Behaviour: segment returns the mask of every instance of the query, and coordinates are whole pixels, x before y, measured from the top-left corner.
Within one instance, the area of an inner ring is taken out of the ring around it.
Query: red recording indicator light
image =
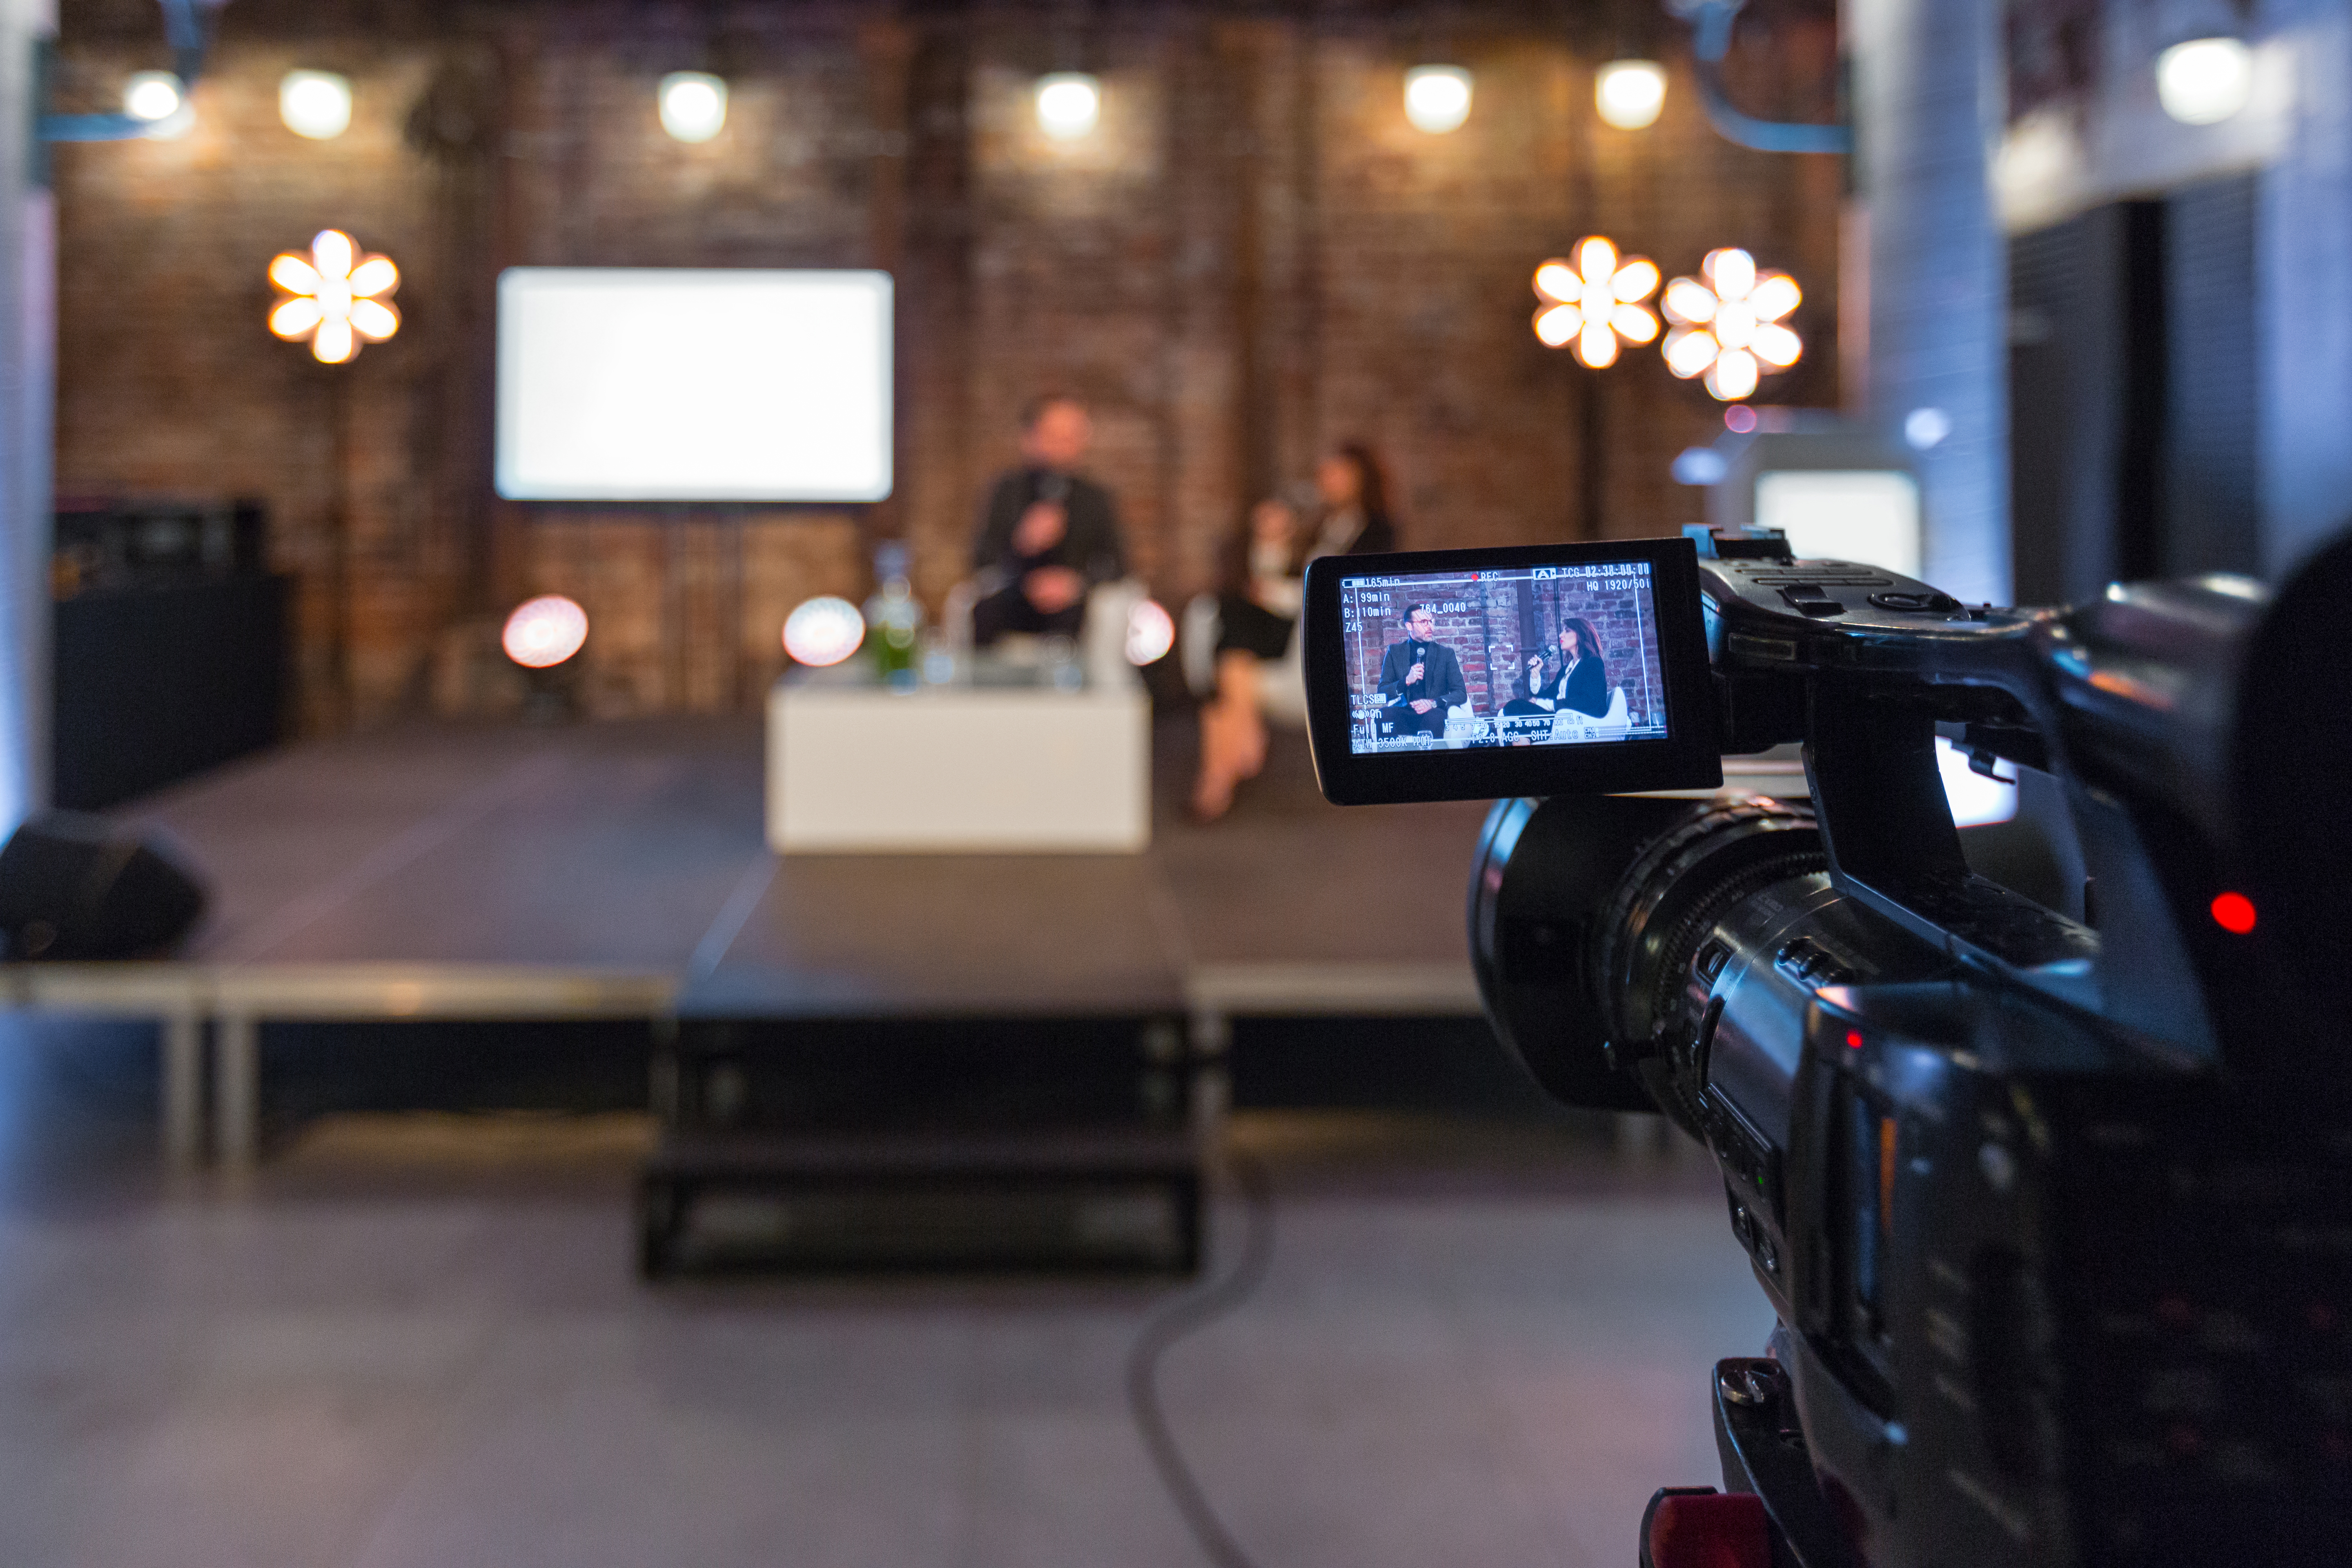
[[[2240,935],[2249,934],[2257,925],[2257,913],[2253,902],[2242,893],[2228,891],[2214,897],[2209,910],[2216,923],[2231,933]]]
[[[1849,1030],[1845,1036],[1845,1043],[1848,1048],[1859,1051],[1864,1046],[1864,1037],[1859,1030]]]

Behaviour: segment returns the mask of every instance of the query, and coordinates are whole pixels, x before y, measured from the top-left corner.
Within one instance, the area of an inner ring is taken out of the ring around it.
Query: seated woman
[[[1522,721],[1504,725],[1507,733],[1516,731],[1523,737],[1540,726],[1524,723],[1528,719],[1546,719],[1566,710],[1597,717],[1608,712],[1612,700],[1598,637],[1588,621],[1577,616],[1563,617],[1557,635],[1557,652],[1530,656],[1514,688],[1515,697],[1500,710],[1505,721]]]
[[[1275,499],[1254,507],[1244,558],[1235,562],[1234,585],[1221,595],[1215,696],[1201,709],[1201,766],[1192,805],[1199,820],[1213,820],[1229,810],[1237,783],[1262,769],[1267,737],[1259,700],[1261,665],[1285,656],[1301,607],[1305,564],[1321,555],[1384,552],[1397,548],[1382,464],[1367,446],[1350,443],[1325,457],[1315,475],[1320,513],[1311,530],[1302,529],[1291,507]]]

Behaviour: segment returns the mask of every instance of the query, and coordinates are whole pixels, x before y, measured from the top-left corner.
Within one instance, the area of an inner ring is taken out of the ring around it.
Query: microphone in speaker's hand
[[[1025,507],[1014,528],[1012,542],[1014,551],[1023,556],[1040,557],[1058,545],[1067,534],[1068,515],[1066,499],[1068,492],[1068,482],[1061,476],[1048,474],[1044,494]],[[1058,490],[1052,481],[1060,480]]]

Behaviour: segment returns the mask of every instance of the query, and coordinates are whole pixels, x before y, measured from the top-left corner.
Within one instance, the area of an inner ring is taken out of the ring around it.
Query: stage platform
[[[225,1163],[250,1162],[257,1135],[259,1023],[352,1018],[747,1019],[1170,1016],[1189,1019],[1193,1042],[1213,1041],[1231,1017],[1283,1015],[1465,1015],[1477,1011],[1463,931],[1465,879],[1483,804],[1331,808],[1315,792],[1304,736],[1278,735],[1266,769],[1222,823],[1195,826],[1180,810],[1193,763],[1189,717],[1158,726],[1153,845],[1136,855],[772,857],[762,841],[761,728],[755,719],[670,720],[535,727],[418,727],[288,747],[119,811],[126,825],[168,832],[211,882],[206,922],[173,961],[110,965],[7,965],[5,995],[19,1005],[156,1017],[164,1023],[164,1148],[177,1163],[202,1158],[206,1042],[212,1054],[211,1148]]]

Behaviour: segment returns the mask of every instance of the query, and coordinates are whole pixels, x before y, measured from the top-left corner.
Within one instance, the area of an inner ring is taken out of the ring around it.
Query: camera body
[[[1780,536],[1693,533],[1700,644],[1662,637],[1659,658],[1702,660],[1706,700],[1674,709],[1668,729],[1711,757],[1801,742],[1809,793],[1798,800],[1723,794],[1703,769],[1669,794],[1606,794],[1610,734],[1521,748],[1505,766],[1574,779],[1496,805],[1472,871],[1469,939],[1496,1033],[1553,1096],[1582,1107],[1661,1110],[1710,1149],[1723,1174],[1731,1228],[1780,1319],[1769,1356],[1720,1363],[1713,1400],[1727,1490],[1755,1495],[1775,1563],[2141,1564],[2335,1562],[2352,1488],[2352,1102],[2339,976],[2352,971],[2346,829],[2330,811],[2352,769],[2352,702],[2328,680],[2352,545],[2329,550],[2276,597],[2237,579],[2119,588],[2071,611],[1977,608],[1867,564],[1793,560]],[[1948,805],[1937,740],[1984,773],[2009,764],[2043,841],[2032,896],[1977,871]],[[1333,684],[1373,659],[1333,652],[1361,626],[1339,617],[1341,562],[1310,573],[1307,649],[1319,773],[1340,710],[1361,721],[1366,694]],[[1391,602],[1420,596],[1415,557],[1376,563]],[[1412,747],[1423,780],[1443,776],[1444,759],[1432,741]],[[1602,629],[1593,640],[1613,671],[1630,645]],[[1617,626],[1580,602],[1562,620]]]

